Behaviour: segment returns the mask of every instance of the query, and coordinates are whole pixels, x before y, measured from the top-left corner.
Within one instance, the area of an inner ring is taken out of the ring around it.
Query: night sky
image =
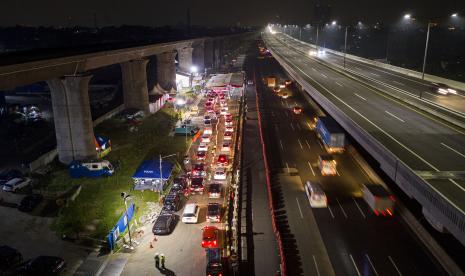
[[[94,26],[94,12],[99,26],[118,25],[126,24],[155,26],[166,25],[175,25],[181,22],[186,22],[186,10],[191,7],[191,24],[215,26],[240,24],[245,25],[263,25],[268,22],[273,21],[288,24],[305,24],[311,22],[313,14],[313,6],[317,3],[331,5],[334,19],[350,24],[359,20],[369,23],[381,22],[392,23],[401,18],[402,14],[408,11],[425,20],[440,17],[446,17],[453,12],[465,13],[465,0],[447,0],[443,1],[433,0],[338,0],[317,1],[305,0],[234,0],[230,1],[212,0],[168,0],[164,1],[156,0],[80,0],[76,1],[66,0],[0,0],[0,25],[9,26],[18,24],[35,26],[40,25],[48,25],[62,26],[75,25]]]

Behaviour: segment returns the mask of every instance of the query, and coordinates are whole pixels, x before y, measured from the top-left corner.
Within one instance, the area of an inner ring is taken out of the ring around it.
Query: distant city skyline
[[[181,23],[186,23],[186,12],[189,7],[191,11],[191,20],[193,25],[216,26],[235,25],[239,24],[253,26],[263,25],[269,22],[277,22],[302,25],[314,21],[314,6],[318,4],[331,6],[331,17],[335,20],[349,24],[360,21],[368,23],[382,22],[387,24],[394,23],[402,18],[403,14],[407,12],[411,13],[423,21],[445,18],[451,14],[457,12],[461,14],[465,13],[465,1],[449,0],[440,2],[435,1],[413,0],[408,2],[400,0],[386,1],[358,0],[335,0],[319,1],[297,0],[292,1],[270,0],[237,0],[233,2],[222,2],[211,0],[204,0],[190,1],[186,0],[157,2],[159,1],[137,0],[130,1],[116,0],[111,1],[105,0],[58,1],[54,0],[2,0],[0,4],[0,26],[26,25],[33,26],[94,26],[96,21],[98,26],[122,25],[142,25],[151,26],[174,25]]]

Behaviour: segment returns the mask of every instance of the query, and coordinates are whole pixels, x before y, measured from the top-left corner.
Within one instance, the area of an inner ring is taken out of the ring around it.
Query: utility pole
[[[315,44],[318,51],[318,46],[319,32],[319,24],[317,24],[316,33],[316,43]]]
[[[422,71],[422,80],[424,80],[425,70],[427,58],[428,46],[429,45],[430,29],[433,24],[434,23],[428,22],[427,29],[427,33],[425,46],[423,62]],[[421,99],[421,95],[420,93],[420,97]]]

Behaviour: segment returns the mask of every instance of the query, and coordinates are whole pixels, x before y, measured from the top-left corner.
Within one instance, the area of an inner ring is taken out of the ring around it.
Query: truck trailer
[[[344,151],[345,143],[345,134],[341,127],[337,123],[336,121],[329,117],[321,117],[321,116],[317,118],[316,129],[318,137],[321,139],[326,149],[330,153],[336,153]]]
[[[109,176],[113,175],[114,171],[114,167],[109,161],[105,160],[97,161],[83,162],[75,160],[69,166],[69,172],[71,177],[74,178],[88,177],[93,178],[104,176]]]
[[[364,184],[362,190],[364,199],[372,210],[375,215],[380,216],[380,215],[385,216],[392,216],[394,211],[394,207],[395,201],[394,196],[381,185],[377,184]]]

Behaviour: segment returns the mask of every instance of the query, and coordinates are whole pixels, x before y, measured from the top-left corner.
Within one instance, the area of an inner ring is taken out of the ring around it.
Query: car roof
[[[22,181],[24,179],[20,178],[14,178],[12,179],[7,182],[6,183],[6,184],[11,185],[17,184],[18,183]]]

